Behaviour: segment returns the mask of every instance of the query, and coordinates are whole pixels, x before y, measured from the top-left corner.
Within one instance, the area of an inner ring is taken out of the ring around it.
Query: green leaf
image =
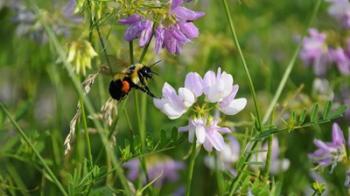
[[[325,106],[323,111],[323,115],[321,116],[323,116],[323,120],[326,120],[328,116],[332,106],[332,102],[330,101],[328,101]]]
[[[160,145],[163,145],[167,143],[167,139],[166,132],[165,130],[161,130],[160,135]]]
[[[328,113],[330,114],[328,114],[326,119],[329,120],[335,119],[341,117],[347,109],[347,106],[346,105],[342,105],[338,107],[335,111],[331,112]]]
[[[173,127],[171,134],[171,138],[174,140],[178,139],[179,133],[178,135],[178,131],[176,127]]]
[[[312,107],[310,117],[310,122],[317,122],[318,120],[318,114],[319,108],[318,104],[314,104]]]
[[[24,117],[27,113],[32,104],[32,101],[29,100],[29,101],[24,102],[20,104],[15,114],[15,120],[18,121]]]
[[[299,118],[298,125],[302,125],[305,121],[306,117],[306,111],[305,108],[301,114],[300,114]]]

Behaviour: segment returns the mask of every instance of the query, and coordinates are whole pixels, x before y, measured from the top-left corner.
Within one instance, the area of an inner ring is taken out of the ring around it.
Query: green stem
[[[241,179],[243,176],[244,172],[246,169],[248,165],[249,164],[247,164],[253,154],[253,153],[256,149],[258,145],[258,140],[254,140],[256,141],[253,141],[252,146],[247,154],[242,158],[244,158],[243,162],[239,167],[237,170],[238,171],[238,175],[236,177],[232,182],[231,187],[230,185],[230,190],[231,190],[229,195],[231,196],[234,195],[234,194],[238,188],[239,184],[240,181],[241,183]]]
[[[86,141],[88,150],[88,156],[91,168],[92,168],[93,162],[91,147],[91,145],[89,136],[87,123],[86,118],[85,108],[84,107],[83,101],[81,98],[80,102],[80,106],[82,114],[81,118],[83,123],[83,125],[85,136]]]
[[[92,22],[96,27],[96,31],[98,34],[99,39],[102,49],[104,55],[108,66],[111,72],[113,71],[112,68],[112,66],[108,57],[107,50],[106,52],[106,47],[102,37],[102,35],[100,31],[99,25],[100,24],[96,23],[95,17],[92,16],[92,11],[91,4],[90,0],[88,0],[87,5],[88,3],[88,8],[90,13]]]
[[[40,154],[24,132],[11,115],[2,102],[0,102],[0,107],[2,110],[6,115],[8,117],[12,124],[20,135],[21,135],[24,140],[30,147],[33,151],[36,156],[37,156],[39,160],[42,164],[44,168],[50,177],[57,186],[63,195],[68,196],[68,195],[66,191],[61,183],[57,178],[50,168],[46,163],[44,159]]]
[[[218,156],[215,156],[215,173],[217,184],[218,191],[218,195],[224,195],[225,185],[221,170],[220,169],[219,167],[220,161]]]
[[[130,63],[131,65],[134,64],[134,60],[133,47],[133,41],[130,41],[129,44],[129,49]]]
[[[265,167],[264,169],[264,173],[263,175],[266,180],[267,180],[270,172],[271,161],[272,147],[272,136],[269,136],[268,141],[268,149],[266,157]]]
[[[289,63],[284,73],[274,96],[271,102],[263,119],[263,123],[266,123],[270,117],[275,106],[279,98],[280,97],[285,86],[289,77],[294,66],[300,50],[302,46],[302,42],[300,42],[300,43],[295,50],[293,54],[292,58]],[[302,41],[307,33],[307,31],[315,19],[321,4],[322,0],[318,0],[316,3],[311,16],[308,26],[308,27],[304,32]]]
[[[193,174],[195,162],[197,152],[196,151],[196,141],[193,141],[191,149],[191,155],[190,159],[189,168],[187,179],[187,185],[186,196],[190,196],[191,192],[192,182]]]
[[[230,13],[230,9],[227,3],[227,0],[223,0],[226,16],[228,20],[233,38],[238,51],[239,52],[240,58],[244,67],[244,69],[248,79],[249,85],[250,90],[253,97],[253,99],[258,126],[256,130],[261,131],[262,126],[261,121],[261,119],[258,106],[257,103],[257,101],[255,89],[248,67],[246,63],[246,61],[240,46],[233,21]]]

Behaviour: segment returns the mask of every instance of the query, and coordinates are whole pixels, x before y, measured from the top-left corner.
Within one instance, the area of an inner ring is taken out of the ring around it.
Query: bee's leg
[[[140,90],[153,98],[158,98],[146,87],[148,86],[143,87],[136,85],[133,86],[137,89]]]
[[[143,74],[140,72],[139,71],[138,75],[141,83],[145,91],[143,92],[145,92],[149,95],[154,98],[156,97],[150,90],[146,84],[146,82],[145,82]]]

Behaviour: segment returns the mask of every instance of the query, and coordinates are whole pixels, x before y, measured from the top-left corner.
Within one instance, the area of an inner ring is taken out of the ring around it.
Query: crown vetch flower
[[[347,55],[345,51],[341,48],[336,48],[338,49],[331,49],[329,50],[329,54],[330,60],[334,62],[337,66],[339,71],[343,74],[346,75],[350,74],[350,59]]]
[[[194,95],[189,89],[185,88],[180,88],[178,91],[178,95],[175,90],[172,86],[167,83],[165,83],[163,87],[162,94],[163,94],[161,99],[156,98],[153,100],[156,107],[166,114],[170,119],[174,119],[178,118],[184,114],[187,110],[195,101],[195,97]]]
[[[345,141],[343,133],[341,129],[337,123],[333,123],[332,130],[332,142],[327,142],[327,143],[317,139],[314,140],[314,144],[319,148],[314,152],[309,155],[313,162],[319,163],[317,164],[324,167],[331,165],[333,170],[336,165],[338,161],[339,163],[345,156]]]
[[[219,110],[225,114],[228,115],[234,115],[238,113],[246,107],[247,102],[246,98],[241,98],[235,99],[235,97],[238,91],[239,87],[238,85],[234,85],[230,94],[222,100],[219,104]]]
[[[277,173],[285,171],[289,168],[290,162],[288,159],[280,159],[279,156],[280,152],[279,148],[279,144],[278,139],[274,137],[273,139],[272,137],[271,159],[270,173],[273,174],[277,174]],[[262,147],[262,152],[257,153],[256,160],[257,161],[264,163],[266,162],[267,152],[268,148],[268,144],[266,142]]]
[[[162,14],[157,13],[153,13],[154,19],[147,18],[136,13],[126,18],[120,19],[119,22],[120,24],[129,25],[124,35],[124,40],[131,41],[140,37],[139,44],[141,47],[145,46],[150,40],[153,34],[154,29],[155,43],[155,50],[157,54],[161,48],[166,48],[170,53],[174,54],[178,54],[183,46],[185,44],[191,41],[191,39],[198,37],[199,31],[197,27],[192,22],[196,20],[205,15],[203,12],[197,12],[189,9],[182,6],[184,0],[171,0],[170,3],[170,7],[164,7],[165,9],[161,8],[161,11],[157,10]],[[155,28],[152,27],[156,24]]]
[[[125,32],[124,37],[125,41],[131,41],[135,39],[140,38],[139,41],[139,45],[142,47],[146,45],[149,41],[152,35],[152,30],[153,22],[149,20],[143,19],[140,15],[136,14],[134,14],[126,18],[120,19],[119,22],[121,24],[127,25],[129,26]]]
[[[222,151],[217,151],[217,160],[215,160],[215,156],[206,156],[205,159],[205,163],[209,168],[214,169],[216,168],[216,164],[217,164],[217,167],[221,170],[225,170],[229,171],[234,177],[236,174],[236,172],[232,164],[236,162],[239,158],[240,152],[240,145],[236,138],[232,136],[229,136],[225,139],[227,139],[227,143],[224,144],[224,147]],[[215,163],[215,161],[217,161],[217,163]]]
[[[205,74],[204,79],[204,84],[203,91],[206,96],[206,98],[209,102],[214,103],[222,101],[225,97],[229,96],[232,91],[233,87],[233,79],[231,75],[226,73],[225,71],[221,73],[221,68],[218,68],[216,75],[214,71],[209,71]]]
[[[155,187],[160,188],[164,183],[169,182],[174,182],[178,180],[179,176],[179,171],[183,169],[185,165],[181,162],[168,158],[156,158],[152,157],[152,159],[148,160],[147,169],[147,173],[150,179],[148,180],[151,181],[157,178],[159,178],[154,182]],[[140,173],[140,163],[138,159],[132,159],[125,163],[124,167],[128,169],[127,176],[128,180],[134,181],[140,176],[139,171]]]
[[[206,129],[206,139],[203,145],[203,146],[208,152],[212,151],[213,146],[217,151],[222,151],[224,148],[225,144],[223,136],[222,137],[221,133],[228,133],[232,131],[229,128],[223,127],[218,126],[219,120],[211,120],[208,125]]]
[[[183,0],[172,0],[169,12],[170,17],[173,16],[175,17],[175,23],[170,25],[166,24],[162,24],[158,26],[155,35],[156,39],[156,43],[155,52],[159,52],[160,48],[166,48],[170,53],[174,54],[178,54],[185,43],[189,42],[192,39],[198,37],[199,33],[198,28],[194,25],[192,21],[196,20],[205,15],[203,12],[197,12],[181,6],[183,4]]]
[[[206,135],[205,120],[202,118],[195,118],[190,120],[188,125],[183,127],[181,127],[180,126],[179,131],[182,132],[188,131],[188,139],[191,144],[194,140],[194,136],[196,136],[197,143],[202,144],[205,142]]]
[[[233,115],[239,113],[246,105],[248,101],[244,98],[235,98],[239,88],[238,85],[233,85],[233,79],[231,75],[225,72],[222,72],[220,67],[217,72],[209,71],[205,74],[204,79],[197,73],[191,72],[186,75],[185,84],[185,88],[179,88],[179,92],[177,95],[174,88],[167,83],[165,83],[163,87],[162,98],[158,99],[154,99],[155,106],[168,116],[171,119],[175,119],[181,117],[197,100],[197,98],[204,94],[206,98],[206,103],[201,106],[197,104],[194,108],[196,115],[193,115],[190,119],[187,126],[181,127],[177,130],[181,132],[188,132],[189,142],[196,142],[203,145],[204,148],[208,151],[212,151],[213,148],[218,151],[223,150],[225,145],[224,139],[221,134],[230,132],[229,128],[219,126],[219,119],[214,119],[209,113],[211,106],[207,107],[209,105],[215,104],[215,108],[227,115]]]
[[[344,27],[349,28],[350,26],[350,2],[347,0],[328,0],[326,1],[330,2],[330,6],[328,10],[328,13],[339,21],[341,22],[341,23]]]
[[[315,73],[317,75],[324,75],[327,69],[328,57],[328,49],[326,43],[325,44],[326,39],[326,35],[327,34],[318,32],[316,29],[312,28],[310,29],[309,30],[309,37],[305,37],[303,41],[303,45],[300,54],[301,59],[304,61],[305,65],[312,65]]]
[[[199,144],[203,144],[203,146],[208,152],[212,151],[213,146],[217,151],[220,151],[224,149],[225,144],[224,139],[221,133],[228,133],[232,131],[228,128],[218,126],[218,120],[212,120],[205,118],[194,118],[189,121],[189,124],[186,126],[178,128],[180,132],[184,132],[188,131],[189,133],[189,142],[194,142],[194,136],[196,136],[196,142]]]

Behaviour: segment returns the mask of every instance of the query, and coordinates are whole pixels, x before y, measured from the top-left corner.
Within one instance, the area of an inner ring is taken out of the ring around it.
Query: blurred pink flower
[[[233,167],[233,163],[234,163],[239,159],[240,153],[240,145],[236,138],[232,136],[228,136],[227,139],[227,144],[226,142],[222,151],[218,151],[216,152],[217,156],[211,156],[209,155],[205,157],[204,161],[205,165],[211,169],[213,169],[217,168],[220,170],[225,170],[231,173],[231,175],[236,176],[237,172],[236,171]]]
[[[274,137],[275,138],[272,138],[271,160],[270,171],[271,174],[276,174],[280,172],[286,171],[289,168],[290,162],[288,159],[280,159],[279,156],[280,152],[279,148],[279,144],[278,139]],[[265,163],[266,157],[267,155],[268,145],[266,142],[262,147],[262,152],[257,153],[256,157],[256,161],[260,162]]]
[[[309,29],[309,37],[305,37],[303,41],[303,45],[300,54],[301,59],[303,60],[305,65],[312,65],[315,73],[317,75],[322,75],[326,73],[328,60],[328,49],[326,43],[325,44],[326,39],[326,35],[325,33],[321,33],[316,29],[313,28]]]
[[[343,26],[347,28],[349,28],[350,26],[350,2],[347,0],[325,0],[327,1],[331,4],[330,5],[328,9],[328,13],[339,21],[340,21]]]
[[[350,60],[349,55],[348,57],[346,53],[342,48],[339,48],[335,49],[330,49],[329,52],[329,56],[330,60],[334,62],[337,65],[339,72],[345,75],[349,75],[350,73]]]
[[[153,179],[159,178],[154,182],[155,187],[160,188],[164,183],[177,181],[179,177],[179,171],[183,169],[185,165],[181,162],[173,160],[173,159],[168,158],[166,159],[156,159],[158,160],[150,163],[152,164],[147,164],[147,173],[150,181],[155,180]],[[136,180],[140,175],[140,163],[138,159],[132,159],[124,164],[124,167],[128,169],[127,176],[128,179],[132,181],[136,181]]]

